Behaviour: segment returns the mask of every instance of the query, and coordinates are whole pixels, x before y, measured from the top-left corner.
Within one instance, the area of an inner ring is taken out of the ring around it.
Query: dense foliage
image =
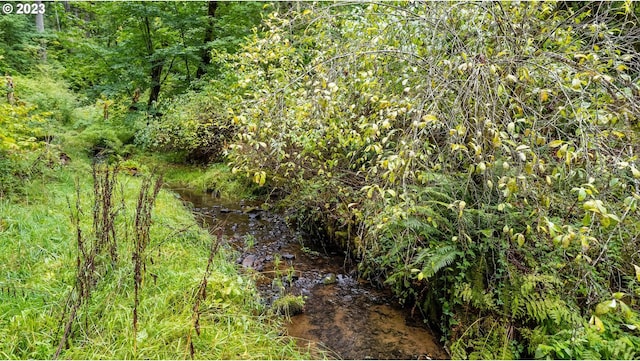
[[[244,93],[244,100],[232,107],[238,132],[229,157],[236,171],[247,172],[258,183],[288,189],[297,222],[340,243],[359,259],[362,275],[391,286],[402,300],[412,303],[444,331],[453,358],[515,358],[528,356],[559,358],[634,358],[640,346],[638,308],[640,269],[638,209],[640,173],[637,158],[639,105],[637,22],[630,3],[563,9],[561,4],[528,2],[524,3],[426,3],[317,6],[284,15],[272,14],[265,22],[270,31],[254,37],[237,56],[225,59]]]
[[[69,160],[68,149],[79,151],[71,157],[131,157],[139,148],[178,154],[177,159],[200,163],[225,162],[235,174],[251,179],[265,194],[282,195],[292,223],[323,240],[340,244],[359,264],[360,275],[395,292],[396,296],[440,330],[452,358],[487,358],[628,359],[640,357],[640,229],[638,205],[640,198],[639,128],[640,114],[640,6],[628,1],[616,3],[506,2],[279,3],[275,4],[198,2],[49,3],[46,34],[36,32],[28,17],[0,17],[0,69],[15,79],[14,98],[0,101],[0,210],[15,209],[4,197],[19,197],[34,176],[57,170]],[[28,243],[15,218],[1,216],[0,231]],[[41,350],[30,343],[23,352],[1,351],[12,357],[46,357],[51,352],[49,343]],[[216,164],[213,173],[228,169]]]

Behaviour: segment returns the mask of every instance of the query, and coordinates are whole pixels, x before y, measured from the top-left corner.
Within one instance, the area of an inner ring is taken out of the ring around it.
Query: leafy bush
[[[229,94],[225,101],[219,100],[217,87],[225,85],[217,82],[202,93],[190,93],[172,101],[170,106],[165,112],[163,117],[150,120],[149,125],[136,135],[139,144],[155,149],[186,152],[187,161],[206,164],[221,159],[226,149],[227,143],[235,133],[235,127],[233,123],[233,115],[227,107],[234,94]]]
[[[110,154],[118,154],[122,148],[122,143],[113,129],[98,125],[92,125],[80,133],[79,136],[80,140],[85,144],[84,148],[94,155],[103,154],[109,155]]]
[[[416,303],[445,333],[455,357],[509,358],[534,356],[543,339],[535,335],[561,335],[583,328],[585,312],[616,291],[630,295],[629,310],[635,316],[640,295],[631,280],[640,261],[637,223],[640,179],[637,124],[640,113],[637,51],[632,42],[638,28],[620,20],[619,14],[632,11],[617,4],[575,10],[550,3],[507,3],[457,4],[429,3],[405,5],[377,4],[353,6],[310,7],[299,13],[271,16],[264,21],[269,30],[264,36],[255,36],[233,60],[245,101],[233,108],[238,129],[230,157],[235,170],[254,177],[257,184],[287,188],[299,224],[315,223],[330,239],[337,240],[361,259],[361,273],[391,286],[403,301]],[[611,341],[633,336],[633,329],[617,334],[598,333],[599,337]],[[566,353],[540,352],[539,357],[572,357]],[[600,357],[630,355],[606,351]],[[585,351],[592,343],[575,346]]]
[[[14,77],[15,81],[15,92],[16,96],[29,104],[36,106],[40,112],[46,112],[50,117],[63,124],[67,124],[72,121],[74,110],[77,105],[77,99],[68,89],[65,83],[50,78],[43,73],[28,77],[21,77],[23,76]]]
[[[14,71],[27,72],[33,69],[37,56],[38,44],[33,41],[35,30],[29,18],[23,15],[15,14],[4,14],[0,19],[0,67],[3,76],[5,72],[13,73]]]

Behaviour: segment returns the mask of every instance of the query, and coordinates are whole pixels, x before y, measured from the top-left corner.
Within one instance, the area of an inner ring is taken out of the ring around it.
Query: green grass
[[[298,352],[293,341],[280,335],[280,320],[266,314],[253,283],[240,274],[224,247],[214,258],[212,272],[208,279],[207,296],[200,306],[200,336],[194,331],[192,313],[196,293],[205,271],[211,236],[196,225],[194,218],[171,192],[162,191],[157,199],[150,232],[151,242],[147,249],[148,261],[140,297],[137,349],[134,353],[134,337],[132,325],[133,291],[132,240],[119,239],[119,262],[115,268],[105,267],[89,301],[81,306],[68,345],[59,357],[70,359],[184,359],[190,357],[188,342],[189,334],[193,341],[196,359],[292,359],[309,358],[309,354]],[[68,199],[75,203],[75,179],[81,184],[83,216],[82,225],[85,236],[90,234],[92,200],[90,170],[85,160],[76,158],[74,164],[58,170],[53,177],[43,175],[28,182],[19,198],[0,198],[0,301],[0,359],[47,359],[53,356],[63,332],[65,301],[74,284],[76,248],[74,229],[69,219]],[[118,217],[117,226],[122,234],[131,225],[141,179],[122,174],[116,197],[124,196],[126,207]],[[175,178],[195,183],[203,174],[174,168]],[[204,172],[213,178],[215,169]]]
[[[171,155],[155,155],[145,154],[135,157],[137,162],[146,166],[146,168],[161,167],[164,173],[165,181],[173,187],[185,187],[200,192],[215,192],[220,198],[236,200],[253,198],[257,185],[250,180],[239,175],[232,174],[231,170],[227,164],[217,163],[206,166],[190,166],[179,164],[171,163]]]

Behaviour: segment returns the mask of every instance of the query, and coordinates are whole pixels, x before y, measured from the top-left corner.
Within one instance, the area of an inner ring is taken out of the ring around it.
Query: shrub
[[[233,122],[233,114],[229,107],[230,102],[234,102],[234,94],[225,94],[219,88],[231,86],[222,81],[216,81],[211,84],[201,93],[189,93],[172,101],[171,106],[165,110],[163,117],[150,120],[147,127],[141,130],[137,136],[138,143],[149,148],[176,151],[186,152],[186,160],[195,163],[208,163],[221,160],[226,151],[227,144],[235,134],[235,126]],[[224,100],[218,97],[225,96]]]
[[[65,83],[61,81],[52,79],[43,73],[27,77],[18,76],[14,77],[15,81],[15,93],[18,98],[37,107],[38,111],[42,112],[47,114],[57,121],[63,124],[69,124],[73,119],[74,110],[77,105],[77,99],[68,89]]]
[[[623,292],[633,299],[629,311],[636,315],[639,295],[626,280],[634,276],[631,264],[639,264],[637,208],[639,179],[637,122],[640,115],[639,93],[637,51],[631,39],[638,33],[632,22],[620,22],[617,14],[629,10],[612,3],[597,10],[586,7],[576,12],[551,3],[499,3],[461,4],[428,3],[404,5],[374,4],[346,7],[311,7],[299,13],[271,16],[265,21],[270,30],[263,36],[255,36],[235,59],[240,88],[247,100],[233,108],[238,128],[230,156],[234,170],[254,177],[256,184],[286,188],[290,193],[289,203],[304,224],[314,223],[358,256],[362,274],[390,285],[401,299],[416,304],[442,329],[457,357],[532,357],[540,340],[532,331],[553,335],[582,327],[586,312],[614,292]],[[633,334],[628,328],[623,334],[599,334],[610,341]],[[568,357],[558,352],[551,357]]]

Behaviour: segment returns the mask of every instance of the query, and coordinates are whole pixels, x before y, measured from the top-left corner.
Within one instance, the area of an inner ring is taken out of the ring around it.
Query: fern
[[[418,253],[416,258],[412,265],[416,268],[422,268],[422,273],[424,278],[428,279],[435,275],[437,272],[453,263],[457,258],[463,255],[463,253],[457,249],[455,245],[440,246],[442,247],[424,249]]]

